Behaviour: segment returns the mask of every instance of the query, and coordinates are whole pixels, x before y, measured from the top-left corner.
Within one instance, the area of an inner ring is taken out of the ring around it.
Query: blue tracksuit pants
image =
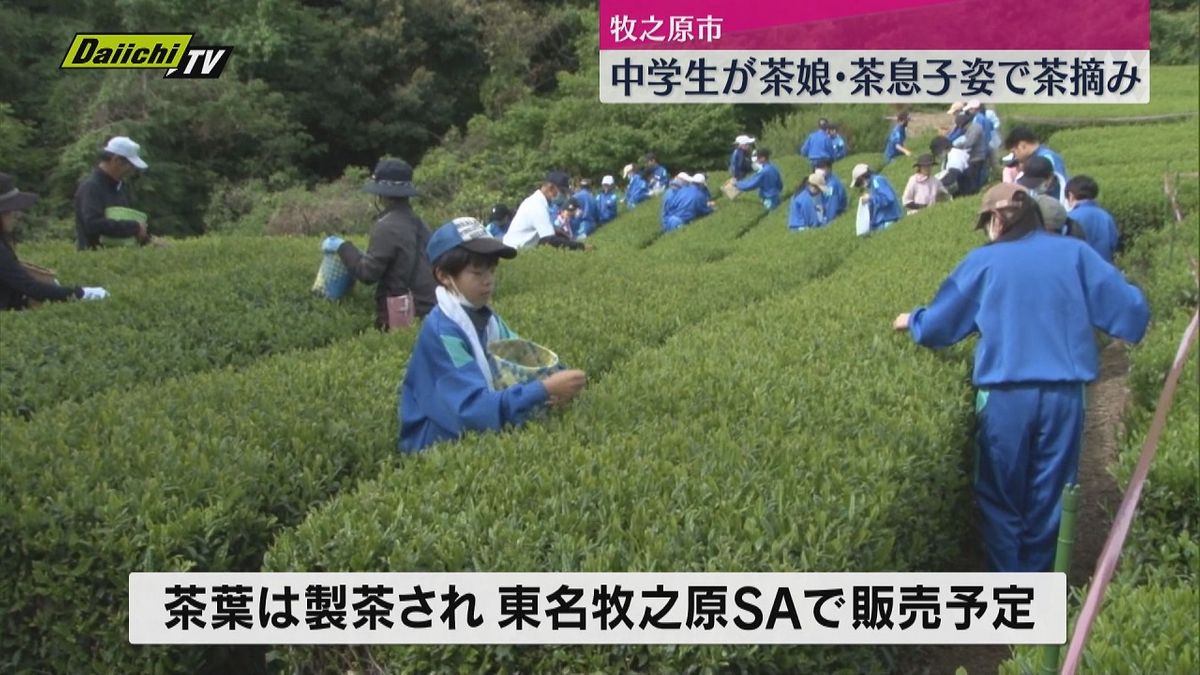
[[[998,386],[980,389],[977,395],[978,430],[977,435],[978,452],[975,481],[976,496],[981,509],[988,570],[994,572],[1043,572],[1052,571],[1061,512],[1061,496],[1065,483],[1075,483],[1081,450],[1085,408],[1085,385],[1081,383],[1047,383]]]

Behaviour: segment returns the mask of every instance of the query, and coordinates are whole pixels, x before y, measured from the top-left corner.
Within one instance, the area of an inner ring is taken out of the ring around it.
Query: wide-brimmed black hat
[[[372,176],[372,180],[363,187],[361,191],[382,196],[400,198],[405,197],[420,196],[420,192],[412,185],[413,169],[407,162],[397,159],[382,159],[377,163]]]
[[[38,194],[20,191],[16,186],[14,177],[0,172],[0,212],[22,211],[33,205],[38,200]]]

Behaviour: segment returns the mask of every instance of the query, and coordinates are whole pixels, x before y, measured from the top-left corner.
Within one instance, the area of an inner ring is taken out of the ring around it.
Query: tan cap
[[[954,115],[958,113],[963,110],[966,106],[966,102],[962,101],[955,101],[951,106],[947,112],[947,114]]]
[[[824,175],[820,172],[814,172],[808,176],[807,180],[810,185],[814,185],[822,189],[826,187],[826,181]]]
[[[1029,194],[1027,190],[1019,185],[1007,183],[1001,183],[992,187],[983,195],[976,229],[984,228],[988,222],[985,216],[989,215],[992,211],[1006,208],[1016,205],[1015,196],[1019,193]]]

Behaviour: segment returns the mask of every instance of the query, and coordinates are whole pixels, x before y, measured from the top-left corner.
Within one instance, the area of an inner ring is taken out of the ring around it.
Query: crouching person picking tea
[[[503,386],[515,379],[504,375],[490,346],[509,345],[518,337],[488,306],[494,288],[495,272],[500,258],[513,259],[517,251],[488,235],[484,227],[474,218],[459,218],[440,227],[428,241],[427,252],[437,282],[436,305],[423,322],[400,391],[400,449],[405,452],[417,452],[437,442],[461,437],[467,431],[499,430],[509,425],[521,425],[543,406],[565,404],[577,396],[587,383],[585,373],[579,370],[560,370],[554,363],[541,370],[531,369],[530,373],[551,375]],[[527,341],[522,345],[532,350],[541,349]]]

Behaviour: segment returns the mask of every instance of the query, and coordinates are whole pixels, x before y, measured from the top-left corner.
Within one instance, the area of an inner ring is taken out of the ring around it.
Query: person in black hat
[[[546,245],[577,250],[589,250],[590,246],[559,234],[551,217],[551,204],[560,207],[566,203],[569,189],[569,177],[562,171],[552,171],[547,174],[540,187],[522,202],[512,219],[510,226],[503,239],[505,245],[515,249],[530,248],[539,245]]]
[[[513,212],[508,206],[502,203],[497,203],[490,209],[488,222],[486,229],[491,236],[497,239],[503,239],[513,218]]]
[[[0,310],[19,310],[28,307],[30,302],[61,301],[72,299],[99,300],[109,296],[105,289],[97,287],[66,287],[35,278],[26,266],[19,262],[15,252],[15,230],[22,211],[33,205],[37,200],[37,194],[21,191],[16,187],[14,177],[0,172]]]
[[[1064,203],[1063,184],[1056,175],[1051,161],[1041,155],[1031,155],[1024,161],[1022,174],[1018,176],[1016,183],[1036,195],[1047,195]]]
[[[910,215],[921,209],[927,208],[942,199],[949,200],[951,196],[942,182],[931,175],[934,161],[932,154],[925,153],[919,156],[913,164],[914,172],[910,177],[902,194],[902,202]]]
[[[579,370],[560,370],[545,377],[505,387],[497,380],[498,367],[489,345],[497,341],[520,339],[489,306],[495,286],[495,271],[501,258],[513,259],[518,251],[489,236],[478,220],[463,217],[442,225],[432,236],[426,249],[437,281],[437,305],[421,327],[400,389],[400,450],[415,453],[437,442],[458,438],[468,431],[498,431],[507,426],[519,426],[545,405],[563,405],[577,396],[586,384],[586,374]]]
[[[413,185],[413,169],[408,163],[398,159],[381,159],[376,166],[371,180],[361,190],[377,196],[382,214],[371,229],[367,252],[362,252],[354,244],[337,237],[326,238],[322,250],[336,252],[355,279],[368,284],[378,283],[376,291],[377,327],[384,330],[388,324],[388,298],[411,296],[411,304],[417,317],[424,317],[436,304],[435,283],[425,249],[431,235],[429,228],[412,210],[408,199],[421,194]]]

